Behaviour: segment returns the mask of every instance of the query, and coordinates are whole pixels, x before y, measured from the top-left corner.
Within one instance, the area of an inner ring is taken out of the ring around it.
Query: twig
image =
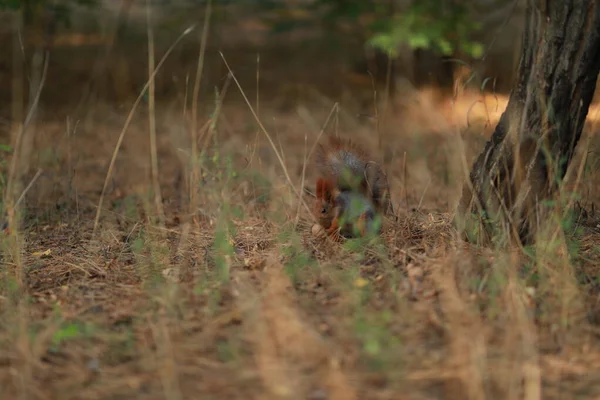
[[[23,191],[19,198],[17,200],[14,205],[14,208],[18,207],[18,206],[24,198],[27,193],[31,188],[35,182],[39,177],[43,171],[40,167],[35,175],[27,186]]]

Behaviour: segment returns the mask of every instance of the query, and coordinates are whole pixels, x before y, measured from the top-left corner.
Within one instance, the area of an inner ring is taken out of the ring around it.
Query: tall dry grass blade
[[[157,148],[156,131],[155,108],[155,81],[153,74],[155,62],[154,45],[154,38],[152,25],[151,21],[150,0],[146,0],[147,33],[148,41],[148,60],[149,90],[149,100],[148,104],[149,116],[149,125],[151,168],[151,175],[155,205],[160,227],[164,229],[165,223],[165,218],[158,175],[158,165]]]
[[[208,0],[203,29],[201,36],[201,43],[198,58],[196,74],[192,96],[192,122],[190,134],[191,148],[191,170],[189,186],[189,199],[190,213],[192,213],[196,206],[196,196],[195,183],[199,182],[200,173],[198,170],[198,149],[197,145],[198,139],[198,99],[201,79],[203,72],[205,55],[209,29],[210,18],[212,7],[212,0]]]
[[[37,172],[23,191],[15,203],[14,206],[16,209],[20,204],[21,202],[24,198],[35,182],[39,177],[43,171],[40,167]]]
[[[309,152],[305,156],[303,162],[301,181],[301,188],[305,188],[305,181],[306,167],[313,154],[320,139],[329,123],[330,120],[340,105],[336,102],[333,106],[324,123],[320,130],[318,135]],[[298,199],[298,205],[296,213],[295,226],[296,228],[299,221],[300,209],[301,203],[302,205],[301,199]],[[307,112],[305,112],[307,118],[309,116]],[[303,113],[304,109],[300,109]],[[305,141],[307,139],[305,135]]]
[[[9,245],[14,256],[14,275],[19,294],[16,298],[16,315],[17,319],[16,340],[16,347],[18,358],[15,363],[16,378],[11,376],[10,380],[17,380],[16,385],[19,389],[20,397],[25,400],[31,398],[35,393],[33,381],[33,360],[31,356],[30,327],[29,323],[30,317],[28,297],[19,295],[26,287],[22,250],[23,246],[16,223],[16,212],[19,201],[14,201],[16,185],[15,181],[20,181],[20,176],[17,172],[23,134],[37,108],[40,94],[45,82],[48,63],[47,54],[43,71],[36,93],[24,122],[22,118],[24,99],[24,76],[22,46],[20,39],[23,18],[23,11],[18,12],[13,14],[14,33],[13,48],[13,70],[11,108],[13,118],[11,136],[13,147],[13,154],[9,167],[6,191],[4,195],[4,205],[7,213],[10,236]]]
[[[189,73],[186,73],[185,85],[185,89],[183,103],[182,117],[184,121],[185,120],[187,113],[187,107],[189,91]]]
[[[221,92],[218,93],[218,100],[215,109],[211,118],[207,122],[206,129],[201,129],[201,133],[203,131],[202,140],[203,138],[202,145],[200,148],[203,152],[208,146],[209,141],[213,136],[213,135],[216,130],[217,122],[219,118],[226,93],[227,93],[229,86],[231,82],[231,77],[229,74],[228,77]]]
[[[72,202],[74,173],[73,160],[73,136],[76,132],[79,122],[79,121],[76,122],[74,127],[71,129],[71,118],[67,115],[66,122],[66,128],[67,150],[67,169],[68,181],[67,186],[68,196],[69,202]]]
[[[275,144],[273,140],[268,132],[258,117],[241,86],[235,75],[231,69],[224,56],[222,52],[219,52],[228,70],[236,84],[242,95],[253,116],[258,124],[263,133],[269,142],[283,170],[285,176],[290,186],[294,191],[296,195],[302,202],[307,212],[312,215],[310,209],[306,203],[303,199],[301,193],[294,185],[284,161]]]
[[[333,116],[337,114],[339,107],[339,103],[335,102],[321,127],[317,136],[310,150],[306,156],[306,160],[309,160],[312,156],[320,139],[325,132],[325,129],[328,127]],[[301,108],[299,112],[304,116],[304,119],[310,119],[310,115],[305,108]]]
[[[586,138],[585,144],[582,151],[583,155],[579,164],[575,181],[572,190],[573,194],[577,193],[578,188],[580,187],[587,162],[592,139],[592,135],[588,134]],[[562,218],[565,219],[569,210],[574,206],[575,196],[571,195],[564,210],[563,211]],[[559,190],[559,193],[563,192],[568,181],[569,177],[569,171],[573,171],[570,168],[565,177],[561,183],[561,186]]]
[[[448,321],[448,338],[451,354],[457,365],[457,371],[461,384],[458,390],[464,398],[476,400],[487,398],[486,382],[487,360],[487,352],[483,324],[475,311],[474,313],[461,297],[457,286],[456,275],[451,260],[436,267],[433,273],[433,280],[440,293],[441,308]]]
[[[146,83],[140,92],[129,113],[114,150],[105,179],[97,208],[92,234],[92,238],[94,238],[96,233],[101,213],[106,190],[112,174],[118,153],[125,135],[133,118],[134,113],[137,108],[150,84],[150,80],[154,79],[154,78],[162,66],[165,61],[176,46],[183,38],[195,29],[195,25],[186,29],[169,48],[160,61],[154,70],[150,78]]]
[[[380,155],[380,163],[383,167],[385,172],[387,172],[385,166],[385,157],[383,145],[383,139],[380,127],[388,113],[388,109],[389,105],[392,100],[390,97],[392,80],[392,68],[393,60],[389,51],[388,53],[388,61],[386,71],[386,77],[384,99],[383,107],[381,117],[378,117],[377,131],[378,137],[378,148]],[[381,120],[379,123],[379,118]]]
[[[421,207],[427,191],[432,181],[432,179],[430,178],[427,183],[420,197],[419,203],[418,203],[417,207],[417,211],[420,211]]]
[[[304,150],[302,172],[301,180],[300,185],[301,188],[304,188],[305,180],[305,173],[307,162],[307,146],[308,138],[306,133],[305,132],[304,139]],[[299,198],[298,200],[298,204],[296,210],[296,215],[294,221],[294,231],[297,227],[299,222],[300,216],[301,202]]]
[[[169,400],[178,400],[183,399],[178,377],[177,367],[171,335],[169,331],[168,322],[164,312],[161,310],[156,323],[148,321],[156,347],[157,357],[157,363],[160,363],[162,367],[159,370],[159,375],[165,398]]]
[[[510,343],[508,344],[517,347],[519,363],[515,367],[513,371],[514,375],[514,380],[519,386],[523,384],[523,398],[526,400],[541,400],[541,371],[539,363],[539,356],[537,348],[538,339],[537,334],[537,328],[529,313],[527,305],[528,301],[528,296],[517,274],[516,267],[519,263],[517,252],[510,256],[511,260],[506,267],[508,278],[508,282],[505,288],[505,293],[507,305],[507,314],[512,320],[512,330],[507,334],[511,336],[519,343]],[[514,395],[518,396],[518,391],[514,391]]]
[[[24,122],[22,124],[18,123],[15,127],[18,127],[16,134],[13,150],[13,156],[10,163],[6,194],[10,197],[14,187],[15,182],[14,181],[20,178],[18,175],[18,161],[20,154],[21,144],[25,129],[28,127],[38,106],[42,90],[44,86],[47,74],[49,56],[46,55],[45,61],[39,87],[36,92],[35,96]],[[15,105],[15,114],[19,114],[21,113],[16,111],[16,106]]]
[[[260,116],[259,88],[260,78],[260,55],[261,54],[257,53],[257,61],[256,84],[256,113]],[[258,144],[258,137],[261,129],[257,129],[255,135],[252,153],[249,159],[249,165],[251,164],[254,158]]]
[[[407,160],[407,155],[406,151],[404,151],[403,158],[403,165],[402,169],[403,173],[403,189],[405,200],[405,207],[409,210],[410,210],[408,198],[408,181]]]
[[[23,75],[22,71],[12,71],[16,74],[13,78],[13,102],[12,106],[13,118],[12,130],[13,142],[13,153],[8,172],[7,186],[4,195],[4,205],[11,238],[12,252],[14,254],[16,267],[15,273],[15,277],[20,288],[24,285],[25,274],[21,251],[22,244],[18,233],[17,210],[20,203],[39,175],[37,174],[17,200],[14,199],[16,186],[21,179],[19,168],[19,160],[21,156],[21,146],[24,133],[31,121],[37,109],[42,90],[45,84],[47,73],[49,56],[46,54],[44,65],[40,80],[30,107],[23,123],[21,121],[23,106]],[[18,36],[20,35],[16,35],[13,44],[13,67],[23,66],[20,52],[22,48]],[[21,24],[21,14],[19,13],[15,16],[16,32],[20,32]]]
[[[20,34],[22,25],[21,13],[15,13],[13,16],[13,32],[18,33],[13,35],[12,52],[12,63],[11,100],[11,142],[13,145],[13,152],[16,152],[21,139],[22,126],[23,122],[24,92],[24,54],[22,54],[22,47],[20,38]],[[6,193],[11,193],[10,178],[15,167],[16,161],[12,161],[10,165],[7,188]]]
[[[378,100],[376,84],[375,79],[372,73],[368,71],[371,81],[372,88],[373,94],[373,107],[375,116],[376,130],[378,137],[378,151],[381,157],[382,155],[382,141],[380,133],[381,120],[380,119],[379,113]],[[382,158],[380,161],[384,160]]]
[[[460,125],[456,119],[456,101],[451,101],[451,115],[452,119],[451,123],[456,127],[453,137],[455,138],[457,147],[458,157],[460,161],[463,181],[463,188],[459,202],[459,207],[463,196],[467,195],[467,193],[464,189],[466,188],[470,197],[469,203],[473,202],[479,213],[484,210],[479,198],[476,194],[475,189],[470,177],[470,173],[471,169],[467,159],[467,154],[461,132]],[[457,209],[454,213],[455,216],[454,223],[457,229],[459,235],[464,235],[464,231],[473,228],[473,226],[466,216],[463,218],[458,216]],[[478,235],[477,242],[481,242],[489,240],[485,229],[477,229]],[[477,220],[475,223],[477,228],[481,228],[481,221]],[[470,210],[471,205],[467,206]],[[485,235],[485,239],[482,237]]]
[[[17,171],[19,177],[29,173],[34,144],[34,138],[36,134],[36,130],[35,121],[38,107],[33,105],[40,100],[38,94],[43,86],[43,82],[45,79],[45,65],[47,65],[49,52],[40,47],[36,46],[31,57],[31,72],[28,77],[29,83],[28,103],[27,107],[30,111],[28,118],[31,119],[24,125],[21,141],[19,148],[19,154]]]

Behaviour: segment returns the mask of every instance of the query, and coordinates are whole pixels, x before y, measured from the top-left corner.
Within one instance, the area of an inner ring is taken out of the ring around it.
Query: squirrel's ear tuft
[[[322,199],[324,195],[325,187],[325,180],[321,178],[318,178],[316,186],[316,196],[318,199]]]

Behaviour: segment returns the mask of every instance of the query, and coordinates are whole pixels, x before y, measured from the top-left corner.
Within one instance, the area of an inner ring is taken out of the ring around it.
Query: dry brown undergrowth
[[[339,246],[310,236],[311,222],[303,209],[296,230],[296,196],[286,182],[270,146],[257,137],[250,114],[233,103],[221,112],[218,150],[202,174],[200,205],[191,221],[185,209],[185,176],[181,174],[183,134],[171,114],[157,120],[160,175],[166,218],[166,229],[158,228],[153,220],[149,182],[147,133],[141,120],[135,120],[124,140],[107,195],[99,237],[90,242],[97,199],[124,115],[105,110],[102,123],[82,124],[75,135],[65,140],[63,121],[46,121],[36,144],[45,172],[28,195],[23,230],[23,262],[17,263],[15,246],[8,243],[3,249],[0,346],[0,386],[8,399],[27,394],[32,398],[91,399],[225,398],[392,399],[538,398],[594,398],[600,391],[600,364],[597,268],[599,264],[597,216],[591,214],[581,223],[584,233],[549,249],[538,259],[458,243],[450,223],[457,182],[456,135],[441,114],[428,118],[436,106],[422,102],[422,115],[411,109],[389,125],[403,127],[403,134],[389,135],[386,160],[400,219],[387,225],[379,243],[351,241]],[[273,113],[279,117],[275,138],[291,176],[299,183],[304,153],[306,119]],[[351,137],[368,140],[372,127],[341,121]],[[587,199],[594,199],[597,175],[592,167],[582,191]],[[477,151],[481,135],[464,134],[469,160]],[[14,271],[22,272],[23,286],[15,290]],[[224,167],[223,156],[232,154],[232,168]],[[573,258],[568,255],[573,242],[579,246]],[[572,298],[572,287],[579,288],[578,298]],[[309,170],[305,182],[313,182]]]

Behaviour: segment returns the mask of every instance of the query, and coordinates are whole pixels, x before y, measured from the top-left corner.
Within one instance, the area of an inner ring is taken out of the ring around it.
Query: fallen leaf
[[[32,253],[33,256],[38,257],[50,256],[51,254],[51,249],[48,249],[42,252],[36,252]]]

